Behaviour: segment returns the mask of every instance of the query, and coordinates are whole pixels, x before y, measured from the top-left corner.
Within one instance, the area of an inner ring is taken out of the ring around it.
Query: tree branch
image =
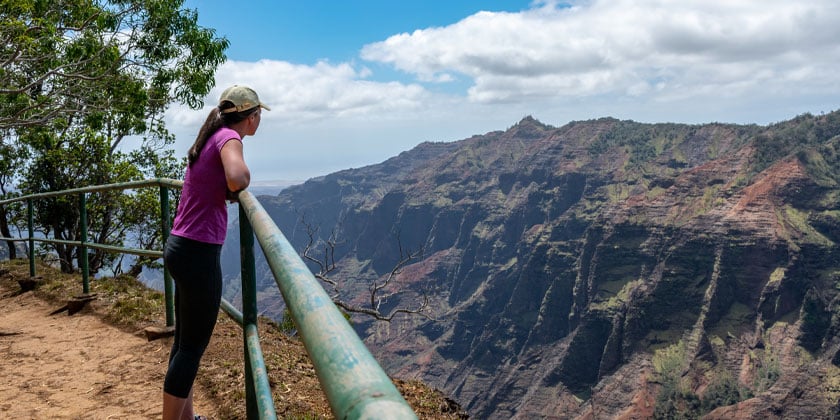
[[[380,321],[390,322],[396,316],[400,314],[423,316],[432,319],[427,313],[430,308],[428,295],[423,293],[422,300],[416,308],[412,309],[399,307],[386,314],[381,311],[381,305],[399,292],[384,294],[385,289],[394,283],[402,272],[403,268],[412,262],[421,258],[423,254],[423,249],[412,251],[403,248],[399,233],[397,235],[397,245],[399,249],[400,257],[394,266],[381,283],[375,279],[368,286],[369,293],[367,307],[358,306],[341,299],[341,287],[338,281],[331,278],[330,274],[337,269],[335,258],[336,234],[337,228],[333,229],[328,239],[324,240],[317,236],[319,229],[305,219],[305,215],[299,213],[301,223],[304,227],[309,240],[301,253],[304,259],[316,265],[319,269],[314,275],[317,279],[331,286],[332,292],[330,296],[334,303],[347,312],[366,315]],[[320,257],[314,254],[316,246],[323,241],[323,249]]]

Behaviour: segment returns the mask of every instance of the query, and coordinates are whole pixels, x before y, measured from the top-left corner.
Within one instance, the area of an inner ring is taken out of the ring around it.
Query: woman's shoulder
[[[228,127],[224,126],[218,129],[213,135],[212,138],[217,141],[225,141],[231,139],[236,139],[241,141],[240,135],[234,130]]]
[[[213,143],[218,151],[230,140],[237,140],[241,142],[241,138],[239,134],[234,130],[227,127],[222,127],[214,133],[209,142]]]

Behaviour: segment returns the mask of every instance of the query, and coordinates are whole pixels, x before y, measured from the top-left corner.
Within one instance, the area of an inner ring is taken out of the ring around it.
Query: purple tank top
[[[187,169],[179,203],[171,234],[202,242],[214,244],[222,244],[225,239],[227,227],[227,217],[226,200],[227,184],[220,153],[222,148],[228,141],[233,140],[241,141],[239,134],[230,128],[222,127],[209,138],[202,149],[198,159],[191,165]]]

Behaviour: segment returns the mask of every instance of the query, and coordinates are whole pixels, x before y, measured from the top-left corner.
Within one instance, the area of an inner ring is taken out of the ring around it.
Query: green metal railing
[[[277,419],[258,334],[254,242],[256,236],[313,364],[334,416],[339,419],[413,419],[417,417],[382,368],[378,364],[299,256],[256,198],[246,190],[239,194],[239,214],[242,291],[242,312],[238,311],[231,303],[223,299],[220,308],[242,327],[245,360],[246,412],[249,419]],[[82,270],[83,294],[90,294],[87,248],[134,255],[162,258],[162,251],[127,248],[91,243],[87,240],[86,194],[105,191],[155,187],[160,188],[161,231],[164,244],[170,229],[169,188],[182,188],[183,182],[161,178],[142,181],[88,187],[30,195],[0,201],[0,206],[21,201],[27,202],[28,238],[12,238],[0,237],[0,241],[28,241],[30,276],[35,276],[34,241],[79,246],[79,264]],[[68,194],[79,194],[81,241],[70,241],[34,237],[33,201]],[[174,306],[172,278],[164,268],[164,289],[167,327],[174,325]]]
[[[161,231],[164,244],[169,232],[170,209],[168,188],[174,188],[181,189],[183,181],[161,178],[147,180],[96,186],[33,194],[0,201],[0,206],[25,201],[27,205],[27,218],[28,238],[14,238],[0,237],[1,241],[28,241],[28,251],[30,276],[35,277],[35,242],[40,242],[75,246],[79,246],[79,264],[82,271],[83,291],[85,295],[90,294],[88,248],[97,249],[105,251],[157,258],[162,258],[163,252],[159,250],[151,250],[121,247],[92,243],[87,241],[87,194],[92,193],[117,190],[134,189],[148,187],[158,187],[160,191]],[[34,201],[67,195],[79,195],[80,231],[80,241],[71,241],[47,238],[36,238],[34,230]],[[166,326],[174,326],[174,294],[172,280],[167,270],[164,270],[164,287],[166,314]]]

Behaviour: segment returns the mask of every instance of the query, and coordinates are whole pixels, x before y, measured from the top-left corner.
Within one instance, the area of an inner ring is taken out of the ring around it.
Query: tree
[[[137,247],[145,249],[154,249],[162,246],[159,226],[161,221],[158,216],[159,210],[159,196],[158,191],[151,189],[143,189],[136,192],[136,196],[132,197],[132,202],[118,208],[120,213],[118,218],[124,222],[123,230],[114,236],[125,238],[130,232],[134,237]],[[171,159],[165,162],[158,162],[159,172],[150,175],[155,178],[162,177],[172,177],[178,179],[183,178],[183,173],[186,166],[186,157],[180,160]],[[127,273],[134,277],[138,277],[143,268],[149,266],[155,268],[161,268],[162,266],[159,259],[150,257],[138,257],[132,264]],[[169,227],[171,225],[175,214],[170,214]],[[177,198],[180,194],[179,190],[171,191]],[[120,271],[119,264],[114,269],[115,273]],[[147,156],[146,159],[154,160],[154,156]]]
[[[227,39],[215,37],[214,31],[197,25],[197,13],[193,10],[182,10],[183,0],[119,0],[105,1],[83,0],[5,0],[0,7],[0,97],[0,130],[41,125],[55,119],[94,112],[111,113],[115,107],[134,108],[134,117],[143,116],[141,120],[124,120],[126,124],[143,124],[143,120],[156,117],[173,100],[195,107],[201,106],[201,98],[212,87],[215,70],[224,60],[223,52],[228,46]],[[114,97],[113,92],[128,95]]]
[[[183,103],[197,109],[213,85],[215,69],[223,62],[228,41],[215,36],[214,31],[198,26],[196,11],[181,9],[183,0],[70,0],[46,1],[9,0],[0,5],[0,130],[4,135],[0,152],[5,157],[14,151],[25,158],[18,171],[0,180],[7,186],[14,180],[22,193],[35,193],[79,186],[131,181],[151,176],[179,177],[180,168],[169,147],[175,141],[163,123],[164,110],[173,103]],[[128,214],[125,209],[148,209],[150,194],[115,192],[93,195],[89,204],[91,240],[112,244],[123,242],[127,230],[144,228],[145,218]],[[38,202],[38,229],[66,240],[75,240],[79,237],[78,206],[70,197]],[[72,261],[78,258],[75,248],[58,245],[54,249],[60,255],[65,272],[73,269]],[[141,145],[134,150],[123,151],[122,143],[128,136],[142,137]],[[93,258],[93,270],[111,259],[98,251]]]
[[[395,286],[395,282],[405,267],[414,261],[421,259],[423,254],[423,248],[413,251],[404,247],[397,233],[397,244],[399,251],[399,258],[390,271],[378,279],[373,279],[368,285],[368,293],[365,306],[354,305],[342,298],[342,284],[329,276],[337,269],[335,258],[335,250],[337,243],[337,228],[333,229],[327,239],[321,239],[318,234],[319,229],[308,222],[301,215],[301,222],[305,229],[309,239],[300,256],[317,267],[314,276],[319,280],[331,288],[330,297],[336,305],[349,313],[357,313],[370,316],[377,320],[390,322],[397,314],[419,315],[429,317],[427,313],[429,306],[428,296],[424,294],[421,301],[416,308],[410,309],[403,307],[394,308],[386,313],[382,312],[382,304],[392,297],[400,292]]]
[[[12,145],[5,142],[3,137],[0,137],[0,193],[4,197],[10,197],[11,191],[7,188],[12,182],[12,178],[16,168],[20,167],[26,160],[25,154],[26,150]],[[9,221],[19,206],[12,204],[11,208],[0,204],[0,236],[7,237],[12,237],[11,231],[9,225]],[[16,247],[14,241],[8,241],[9,259],[16,259]]]

